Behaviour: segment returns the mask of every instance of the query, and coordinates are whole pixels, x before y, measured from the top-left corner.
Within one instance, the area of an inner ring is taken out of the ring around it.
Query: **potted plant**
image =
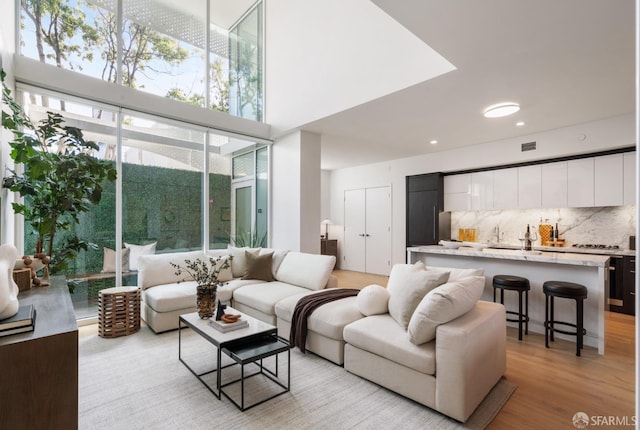
[[[8,142],[11,148],[10,157],[23,169],[9,170],[10,174],[3,179],[3,187],[20,194],[24,199],[23,203],[17,202],[12,204],[15,214],[21,214],[37,235],[34,256],[38,258],[50,257],[51,271],[67,268],[69,259],[73,258],[78,252],[96,246],[74,235],[67,235],[61,240],[56,241],[57,234],[65,230],[70,231],[73,223],[78,223],[80,214],[88,211],[101,200],[104,180],[116,181],[116,169],[111,161],[99,159],[92,155],[100,148],[95,142],[85,140],[82,131],[78,128],[66,125],[64,119],[60,114],[48,111],[45,119],[34,123],[13,98],[5,83],[5,72],[0,70],[2,85],[2,127],[13,133],[13,139]]]
[[[178,282],[194,279],[197,285],[196,303],[198,314],[201,319],[207,319],[213,316],[216,300],[217,291],[218,287],[225,284],[219,280],[220,272],[230,268],[230,262],[233,256],[223,257],[219,256],[215,258],[209,257],[208,261],[197,258],[194,260],[185,259],[185,266],[169,263],[176,269],[175,276],[181,276],[186,273],[190,276],[185,278]]]

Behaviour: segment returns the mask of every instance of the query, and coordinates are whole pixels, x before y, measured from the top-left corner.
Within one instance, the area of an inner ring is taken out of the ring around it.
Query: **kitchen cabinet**
[[[441,240],[450,240],[450,213],[443,210],[444,193],[444,183],[442,175],[438,173],[410,176],[406,176],[406,246],[435,245]]]
[[[567,163],[567,184],[568,196],[567,207],[594,207],[594,158],[583,158],[585,159],[569,160]]]
[[[594,157],[594,204],[596,207],[609,206],[618,206],[623,204],[623,154],[614,154],[604,156]]]
[[[444,207],[444,211],[467,211],[471,210],[471,174],[460,174],[456,175],[445,176],[443,181]]]
[[[516,168],[493,170],[493,209],[513,209],[518,207],[518,169]]]
[[[540,208],[542,205],[542,181],[541,183],[542,170],[541,165],[533,165],[531,166],[518,167],[518,208],[522,209],[531,208]]]
[[[494,208],[493,194],[494,184],[493,179],[494,171],[482,171],[482,172],[471,173],[471,210],[490,210]]]
[[[636,151],[623,153],[623,205],[636,205],[636,192],[637,188],[636,183]]]
[[[567,207],[568,200],[567,189],[567,161],[561,162],[547,163],[542,165],[541,179],[542,183],[542,203],[541,207],[546,208],[562,208]]]

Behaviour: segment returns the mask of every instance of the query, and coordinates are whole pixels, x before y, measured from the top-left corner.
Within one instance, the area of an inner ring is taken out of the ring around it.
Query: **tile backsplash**
[[[594,244],[617,245],[622,249],[629,249],[629,235],[635,235],[636,223],[636,206],[625,206],[584,208],[535,209],[519,210],[503,210],[451,212],[451,239],[458,239],[458,228],[476,228],[477,242],[492,243],[497,243],[496,226],[499,226],[501,237],[499,242],[511,245],[520,245],[518,238],[518,233],[525,230],[528,223],[536,231],[540,223],[551,224],[555,227],[558,222],[560,238],[565,240],[565,247],[575,244]],[[540,245],[539,238],[533,245]]]

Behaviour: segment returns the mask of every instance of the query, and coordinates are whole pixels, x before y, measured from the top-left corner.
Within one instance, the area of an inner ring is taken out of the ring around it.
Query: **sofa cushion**
[[[449,276],[449,272],[429,271],[425,270],[424,266],[407,264],[395,264],[391,271],[387,287],[390,296],[388,304],[389,313],[393,319],[405,329],[406,329],[413,314],[415,309],[426,294],[436,287],[446,282]]]
[[[184,266],[186,260],[193,260],[197,258],[203,259],[204,255],[202,251],[193,251],[189,252],[184,252],[148,255],[143,255],[139,257],[138,262],[139,269],[138,276],[138,286],[144,289],[157,285],[173,283],[183,280],[193,280],[190,276],[184,273],[179,276],[175,274],[176,269],[170,264],[172,263]]]
[[[333,301],[325,304],[315,309],[308,318],[307,325],[308,330],[329,338],[341,341],[343,340],[343,330],[346,325],[364,317],[358,310],[356,303],[356,297],[347,297],[342,299]],[[290,323],[296,304],[300,298],[307,295],[320,293],[322,291],[314,291],[312,292],[307,290],[307,293],[294,295],[283,299],[278,302],[275,307],[276,316],[280,319]]]
[[[299,294],[306,291],[304,288],[282,282],[274,281],[269,283],[262,283],[246,285],[236,289],[233,293],[233,303],[238,302],[257,310],[267,315],[275,315],[275,305],[281,300],[289,296]]]
[[[366,317],[347,325],[344,330],[344,340],[353,346],[377,355],[425,374],[434,375],[436,370],[435,355],[435,341],[419,345],[415,345],[409,341],[403,328],[394,321],[389,314],[383,314]]]
[[[276,274],[282,262],[289,251],[287,250],[279,249],[265,248],[261,248],[259,254],[262,255],[269,253],[272,253],[272,272],[274,279],[276,276]]]
[[[255,280],[232,279],[231,281],[226,281],[223,285],[218,287],[217,291],[216,302],[219,300],[225,303],[230,302],[233,296],[233,292],[237,289],[244,286],[249,285],[261,283],[265,281]]]
[[[116,272],[116,254],[115,250],[109,248],[103,247],[103,267],[101,272]],[[129,263],[130,257],[130,248],[122,248],[121,253],[122,271],[127,273],[130,269]]]
[[[245,250],[245,254],[247,265],[247,270],[242,279],[251,280],[260,280],[268,282],[274,281],[272,270],[272,261],[273,253],[271,252],[259,255],[256,255]]]
[[[484,269],[480,268],[448,268],[444,267],[428,266],[425,270],[431,271],[448,272],[450,273],[448,281],[451,281],[466,277],[473,276],[482,276],[484,273]]]
[[[325,288],[332,271],[335,264],[335,256],[311,254],[298,252],[288,252],[284,258],[276,274],[276,280],[313,290],[319,290]]]
[[[246,256],[245,252],[247,251],[257,255],[261,248],[252,248],[244,247],[240,248],[229,246],[228,250],[230,255],[233,257],[231,264],[232,272],[234,278],[241,278],[246,274],[247,266]]]
[[[125,247],[130,249],[129,260],[129,270],[138,270],[138,260],[141,255],[151,255],[155,254],[157,242],[152,243],[144,245],[137,245],[124,242]]]
[[[485,280],[484,276],[470,276],[446,283],[436,288],[427,294],[418,305],[409,323],[407,332],[410,342],[419,345],[434,339],[436,335],[436,330],[439,325],[446,323],[463,315],[473,308],[483,293]]]
[[[194,280],[177,283],[170,283],[160,286],[152,288],[148,288],[143,291],[143,301],[150,307],[157,312],[161,313],[173,311],[180,309],[192,308],[196,306],[196,292],[197,284]]]
[[[379,285],[372,284],[363,288],[358,294],[356,300],[356,304],[359,312],[366,316],[380,314],[388,313],[388,303],[390,295],[387,289]]]

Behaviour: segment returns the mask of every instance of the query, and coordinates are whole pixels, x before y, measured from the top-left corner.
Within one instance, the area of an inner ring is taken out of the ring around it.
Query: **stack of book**
[[[0,337],[20,333],[32,331],[34,330],[35,326],[36,311],[33,305],[27,305],[23,306],[20,306],[18,312],[12,317],[0,320]]]
[[[248,321],[243,319],[239,319],[235,322],[231,323],[226,323],[222,320],[218,321],[212,319],[208,322],[211,326],[223,333],[243,328],[249,326]]]

